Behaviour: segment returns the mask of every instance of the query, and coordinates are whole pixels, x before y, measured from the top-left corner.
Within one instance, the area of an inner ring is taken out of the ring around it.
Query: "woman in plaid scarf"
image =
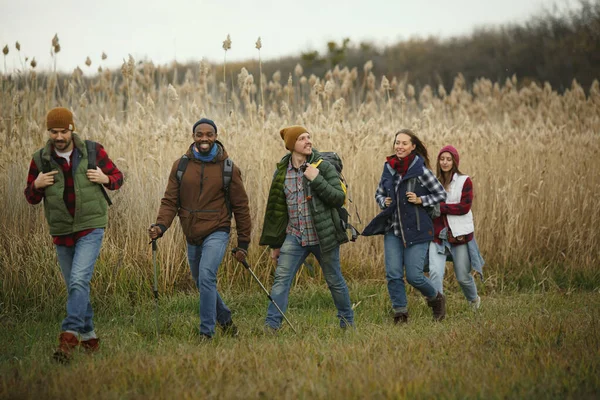
[[[442,320],[445,316],[445,298],[432,284],[424,274],[424,266],[430,243],[433,239],[433,223],[425,207],[431,207],[445,200],[447,195],[443,187],[429,168],[429,161],[426,148],[417,136],[409,129],[402,129],[394,135],[394,154],[387,158],[375,197],[382,211],[370,222],[363,232],[365,236],[380,234],[384,235],[386,277],[393,310],[394,323],[406,323],[408,319],[408,311],[404,277],[405,272],[407,281],[427,298],[428,305],[432,308],[434,320]]]

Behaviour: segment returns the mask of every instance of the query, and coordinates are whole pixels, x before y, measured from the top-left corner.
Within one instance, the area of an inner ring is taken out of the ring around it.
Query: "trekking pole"
[[[152,245],[152,254],[154,274],[154,283],[153,290],[155,301],[155,313],[156,331],[157,339],[159,336],[159,313],[158,292],[158,288],[157,265],[157,247],[156,238],[151,241]]]
[[[294,332],[297,334],[296,330],[284,313],[277,304],[271,296],[270,294],[258,278],[247,262],[246,260],[240,261],[243,265],[251,274],[256,281],[261,287],[263,291],[264,291],[268,298],[273,304],[276,308],[281,314],[285,320]],[[235,249],[232,249],[232,254],[235,254]]]

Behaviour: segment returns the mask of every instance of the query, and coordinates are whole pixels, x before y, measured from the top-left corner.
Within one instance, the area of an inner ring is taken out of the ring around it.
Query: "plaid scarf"
[[[409,167],[415,159],[415,153],[411,152],[407,157],[403,158],[399,158],[395,155],[387,157],[387,162],[394,170],[398,172],[400,176],[404,176],[407,172]]]

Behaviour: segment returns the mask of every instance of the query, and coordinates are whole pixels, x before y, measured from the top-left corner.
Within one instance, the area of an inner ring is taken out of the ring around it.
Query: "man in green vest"
[[[327,161],[321,159],[319,152],[313,149],[310,133],[303,126],[291,126],[281,130],[280,134],[289,153],[278,163],[269,193],[260,245],[267,245],[272,249],[271,257],[277,264],[274,281],[271,291],[271,297],[285,314],[291,283],[299,268],[310,253],[317,258],[337,309],[341,327],[345,328],[354,326],[354,315],[351,304],[347,285],[341,272],[339,250],[341,244],[348,241],[347,234],[341,223],[337,209],[344,204],[345,196],[335,167]],[[268,307],[265,332],[276,332],[281,326],[283,316],[272,303]]]
[[[48,111],[46,122],[49,138],[44,148],[35,152],[30,165],[25,191],[25,197],[30,204],[38,204],[43,200],[45,214],[57,253],[57,257],[66,286],[68,295],[66,308],[67,315],[62,324],[58,347],[54,354],[54,359],[60,362],[68,362],[77,346],[81,346],[86,352],[93,352],[99,349],[99,340],[94,329],[92,307],[90,301],[90,283],[95,263],[100,251],[105,229],[108,219],[108,200],[104,188],[111,190],[119,189],[123,182],[123,175],[109,157],[102,145],[94,142],[83,141],[74,131],[73,113],[65,108],[59,107]]]

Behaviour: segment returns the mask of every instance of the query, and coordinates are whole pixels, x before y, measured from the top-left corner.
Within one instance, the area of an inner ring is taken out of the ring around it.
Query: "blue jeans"
[[[443,282],[447,255],[451,252],[453,260],[454,270],[457,280],[467,300],[472,301],[476,300],[477,296],[477,289],[473,277],[470,272],[471,268],[471,264],[467,244],[457,245],[450,245],[452,248],[444,247],[445,252],[441,255],[438,251],[438,247],[435,242],[431,242],[429,252],[429,257],[430,279],[435,288],[441,293],[443,293]]]
[[[274,282],[271,291],[271,296],[284,313],[287,309],[289,292],[292,280],[310,252],[316,257],[321,267],[335,305],[338,311],[337,315],[342,328],[353,325],[354,315],[347,285],[342,275],[341,270],[339,252],[339,246],[328,252],[322,253],[319,245],[303,247],[300,243],[299,239],[292,235],[287,235],[281,248],[276,270]],[[283,318],[275,306],[270,302],[267,312],[266,324],[274,329],[279,329]]]
[[[94,230],[85,236],[77,240],[74,247],[61,246],[55,245],[58,260],[67,290],[67,315],[62,324],[62,331],[72,331],[84,334],[94,331],[93,320],[93,312],[90,300],[90,283],[94,269],[95,263],[100,251],[104,234],[104,228],[94,229]]]
[[[437,291],[429,280],[424,274],[424,264],[430,242],[420,243],[405,248],[401,239],[391,232],[384,235],[384,244],[386,277],[388,286],[388,290],[394,311],[401,312],[406,312],[407,308],[407,299],[404,278],[404,272],[406,272],[406,279],[413,287],[421,292],[426,298],[431,298],[437,296]]]
[[[201,245],[187,244],[187,253],[192,277],[199,291],[200,333],[212,337],[215,332],[215,326],[217,322],[222,325],[231,321],[231,312],[225,304],[217,291],[217,274],[219,266],[224,256],[229,239],[229,232],[216,231],[206,237]]]

